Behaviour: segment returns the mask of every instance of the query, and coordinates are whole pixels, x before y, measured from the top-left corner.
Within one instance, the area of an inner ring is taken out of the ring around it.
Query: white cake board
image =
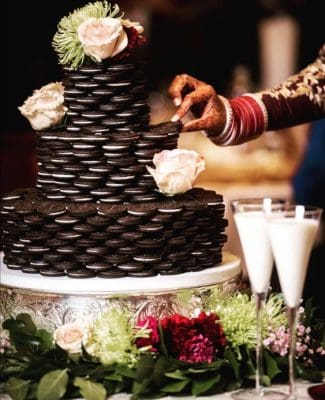
[[[127,277],[108,279],[95,277],[95,278],[74,279],[66,276],[62,277],[47,277],[36,274],[23,273],[19,270],[12,270],[7,268],[3,261],[3,255],[1,255],[0,278],[1,286],[18,289],[23,289],[42,292],[75,295],[94,295],[125,294],[129,295],[143,293],[170,292],[174,289],[185,289],[205,287],[216,284],[220,284],[233,279],[241,273],[240,264],[240,259],[236,256],[225,252],[223,255],[223,262],[219,265],[215,267],[196,272],[188,272],[176,275],[157,275],[153,277],[136,278],[134,277]]]

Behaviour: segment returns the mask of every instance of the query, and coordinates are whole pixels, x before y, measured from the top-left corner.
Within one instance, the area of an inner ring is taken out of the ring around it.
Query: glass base
[[[265,399],[276,400],[283,400],[288,399],[288,394],[283,392],[266,388],[262,388],[262,390],[250,389],[242,389],[231,394],[232,399],[237,400],[261,400]]]

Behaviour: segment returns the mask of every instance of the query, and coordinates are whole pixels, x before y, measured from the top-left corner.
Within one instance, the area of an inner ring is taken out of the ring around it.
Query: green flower
[[[117,310],[107,310],[93,323],[89,330],[89,336],[85,347],[88,352],[99,359],[102,364],[107,365],[118,363],[132,367],[136,365],[139,351],[135,344],[134,326],[130,321],[129,315]]]
[[[213,294],[209,302],[213,311],[220,317],[220,322],[230,343],[234,346],[238,346],[246,343],[248,346],[255,347],[256,343],[256,312],[255,299],[251,296],[242,293],[228,294],[220,290],[216,289]],[[263,337],[269,333],[269,329],[275,329],[287,323],[283,299],[280,295],[271,295],[266,303],[263,319]],[[211,302],[215,305],[213,307]]]
[[[68,64],[71,68],[76,69],[83,64],[86,55],[83,47],[78,37],[78,32],[77,32],[79,25],[89,18],[95,18],[116,17],[120,10],[117,4],[112,5],[106,1],[97,1],[93,3],[89,3],[85,6],[72,12],[68,16],[64,17],[60,20],[56,34],[54,35],[52,44],[57,53],[58,53],[59,61],[62,65]]]

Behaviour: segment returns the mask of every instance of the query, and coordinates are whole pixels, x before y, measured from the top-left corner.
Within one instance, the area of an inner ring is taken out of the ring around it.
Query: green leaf
[[[271,382],[271,381],[270,377],[266,375],[262,375],[261,377],[261,381],[262,385],[268,387],[266,386],[270,386]]]
[[[42,340],[40,338],[17,331],[11,331],[10,334],[10,338],[13,343],[18,351],[34,351],[42,344]]]
[[[155,362],[153,358],[150,354],[146,354],[142,356],[139,360],[136,372],[136,379],[139,383],[140,382],[149,377],[151,377]]]
[[[37,390],[37,400],[57,400],[62,398],[66,391],[67,386],[68,382],[68,378],[67,369],[62,370],[56,370],[49,372],[42,377],[39,383]]]
[[[160,324],[158,324],[158,327],[160,339],[160,349],[161,353],[167,357],[168,357],[168,352],[167,347],[165,343],[164,336],[164,332]]]
[[[34,335],[42,340],[42,342],[39,347],[40,352],[41,351],[44,351],[52,349],[54,347],[53,340],[53,336],[51,333],[44,329],[38,329]]]
[[[123,365],[120,366],[118,365],[115,370],[117,372],[115,373],[122,374],[120,375],[133,379],[137,378],[136,377],[136,370]]]
[[[78,377],[74,380],[73,384],[78,387],[80,388],[80,394],[87,400],[105,400],[106,396],[107,393],[105,388],[102,384],[93,382],[79,377]]]
[[[24,323],[24,333],[28,334],[33,335],[35,334],[37,329],[32,319],[29,314],[24,313],[20,313],[22,314],[17,315],[16,320],[21,321]]]
[[[147,393],[151,391],[149,389],[150,379],[146,378],[145,378],[141,381],[133,381],[132,388],[132,392],[135,396],[136,395]]]
[[[13,332],[23,332],[25,325],[23,322],[24,321],[18,321],[14,319],[8,319],[4,321],[2,325],[3,329],[7,329],[10,333]]]
[[[194,380],[192,384],[192,395],[196,396],[204,393],[211,389],[212,387],[220,381],[220,374],[217,374],[214,376],[206,379]]]
[[[123,380],[123,379],[122,375],[118,374],[114,372],[115,373],[108,374],[110,375],[105,375],[105,379],[108,380],[116,381],[118,382],[122,382]]]
[[[25,400],[25,399],[27,395],[30,381],[28,381],[12,377],[10,377],[4,386],[5,392],[6,393],[14,400]]]
[[[165,373],[166,376],[174,379],[181,380],[186,380],[188,379],[186,375],[186,371],[180,370],[176,370],[174,371]]]
[[[189,384],[190,380],[191,379],[187,379],[183,380],[180,380],[176,382],[172,382],[164,386],[160,389],[162,392],[169,393],[179,393]]]
[[[264,353],[264,358],[266,365],[266,372],[268,377],[272,380],[274,377],[282,372],[279,368],[277,363],[275,359],[266,351]]]
[[[172,369],[173,369],[173,365],[172,364],[168,358],[164,356],[160,356],[156,361],[152,375],[152,379],[155,386],[159,387],[162,385],[167,384],[168,380],[168,379],[165,374]]]
[[[233,351],[232,351],[230,347],[227,347],[224,352],[224,356],[229,362],[233,370],[236,380],[239,381],[240,379],[240,370],[239,363],[236,358]]]
[[[323,375],[321,371],[317,371],[306,368],[303,366],[298,364],[297,366],[296,364],[297,375],[302,379],[309,380],[307,381],[318,383],[316,382],[321,382],[323,378]]]

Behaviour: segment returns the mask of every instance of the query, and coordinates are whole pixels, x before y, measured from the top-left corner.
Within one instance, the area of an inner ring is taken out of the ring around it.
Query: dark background
[[[315,58],[318,50],[325,37],[324,15],[325,11],[325,2],[320,0],[182,0],[149,0],[127,1],[118,1],[121,9],[126,11],[137,6],[149,12],[151,30],[145,33],[149,41],[145,52],[148,63],[149,85],[151,89],[160,89],[162,81],[165,85],[178,73],[186,72],[212,84],[222,93],[226,90],[233,67],[238,64],[247,65],[256,83],[259,79],[257,21],[277,13],[288,13],[296,17],[301,26],[300,54],[299,67],[302,67]],[[6,65],[5,83],[7,87],[5,121],[2,121],[2,128],[6,132],[31,130],[29,124],[20,114],[17,108],[35,89],[61,78],[61,70],[51,43],[57,24],[62,17],[68,14],[76,8],[84,6],[87,2],[78,0],[41,2],[33,0],[18,2],[6,2],[7,14],[5,19],[7,23],[7,53],[2,55]]]

